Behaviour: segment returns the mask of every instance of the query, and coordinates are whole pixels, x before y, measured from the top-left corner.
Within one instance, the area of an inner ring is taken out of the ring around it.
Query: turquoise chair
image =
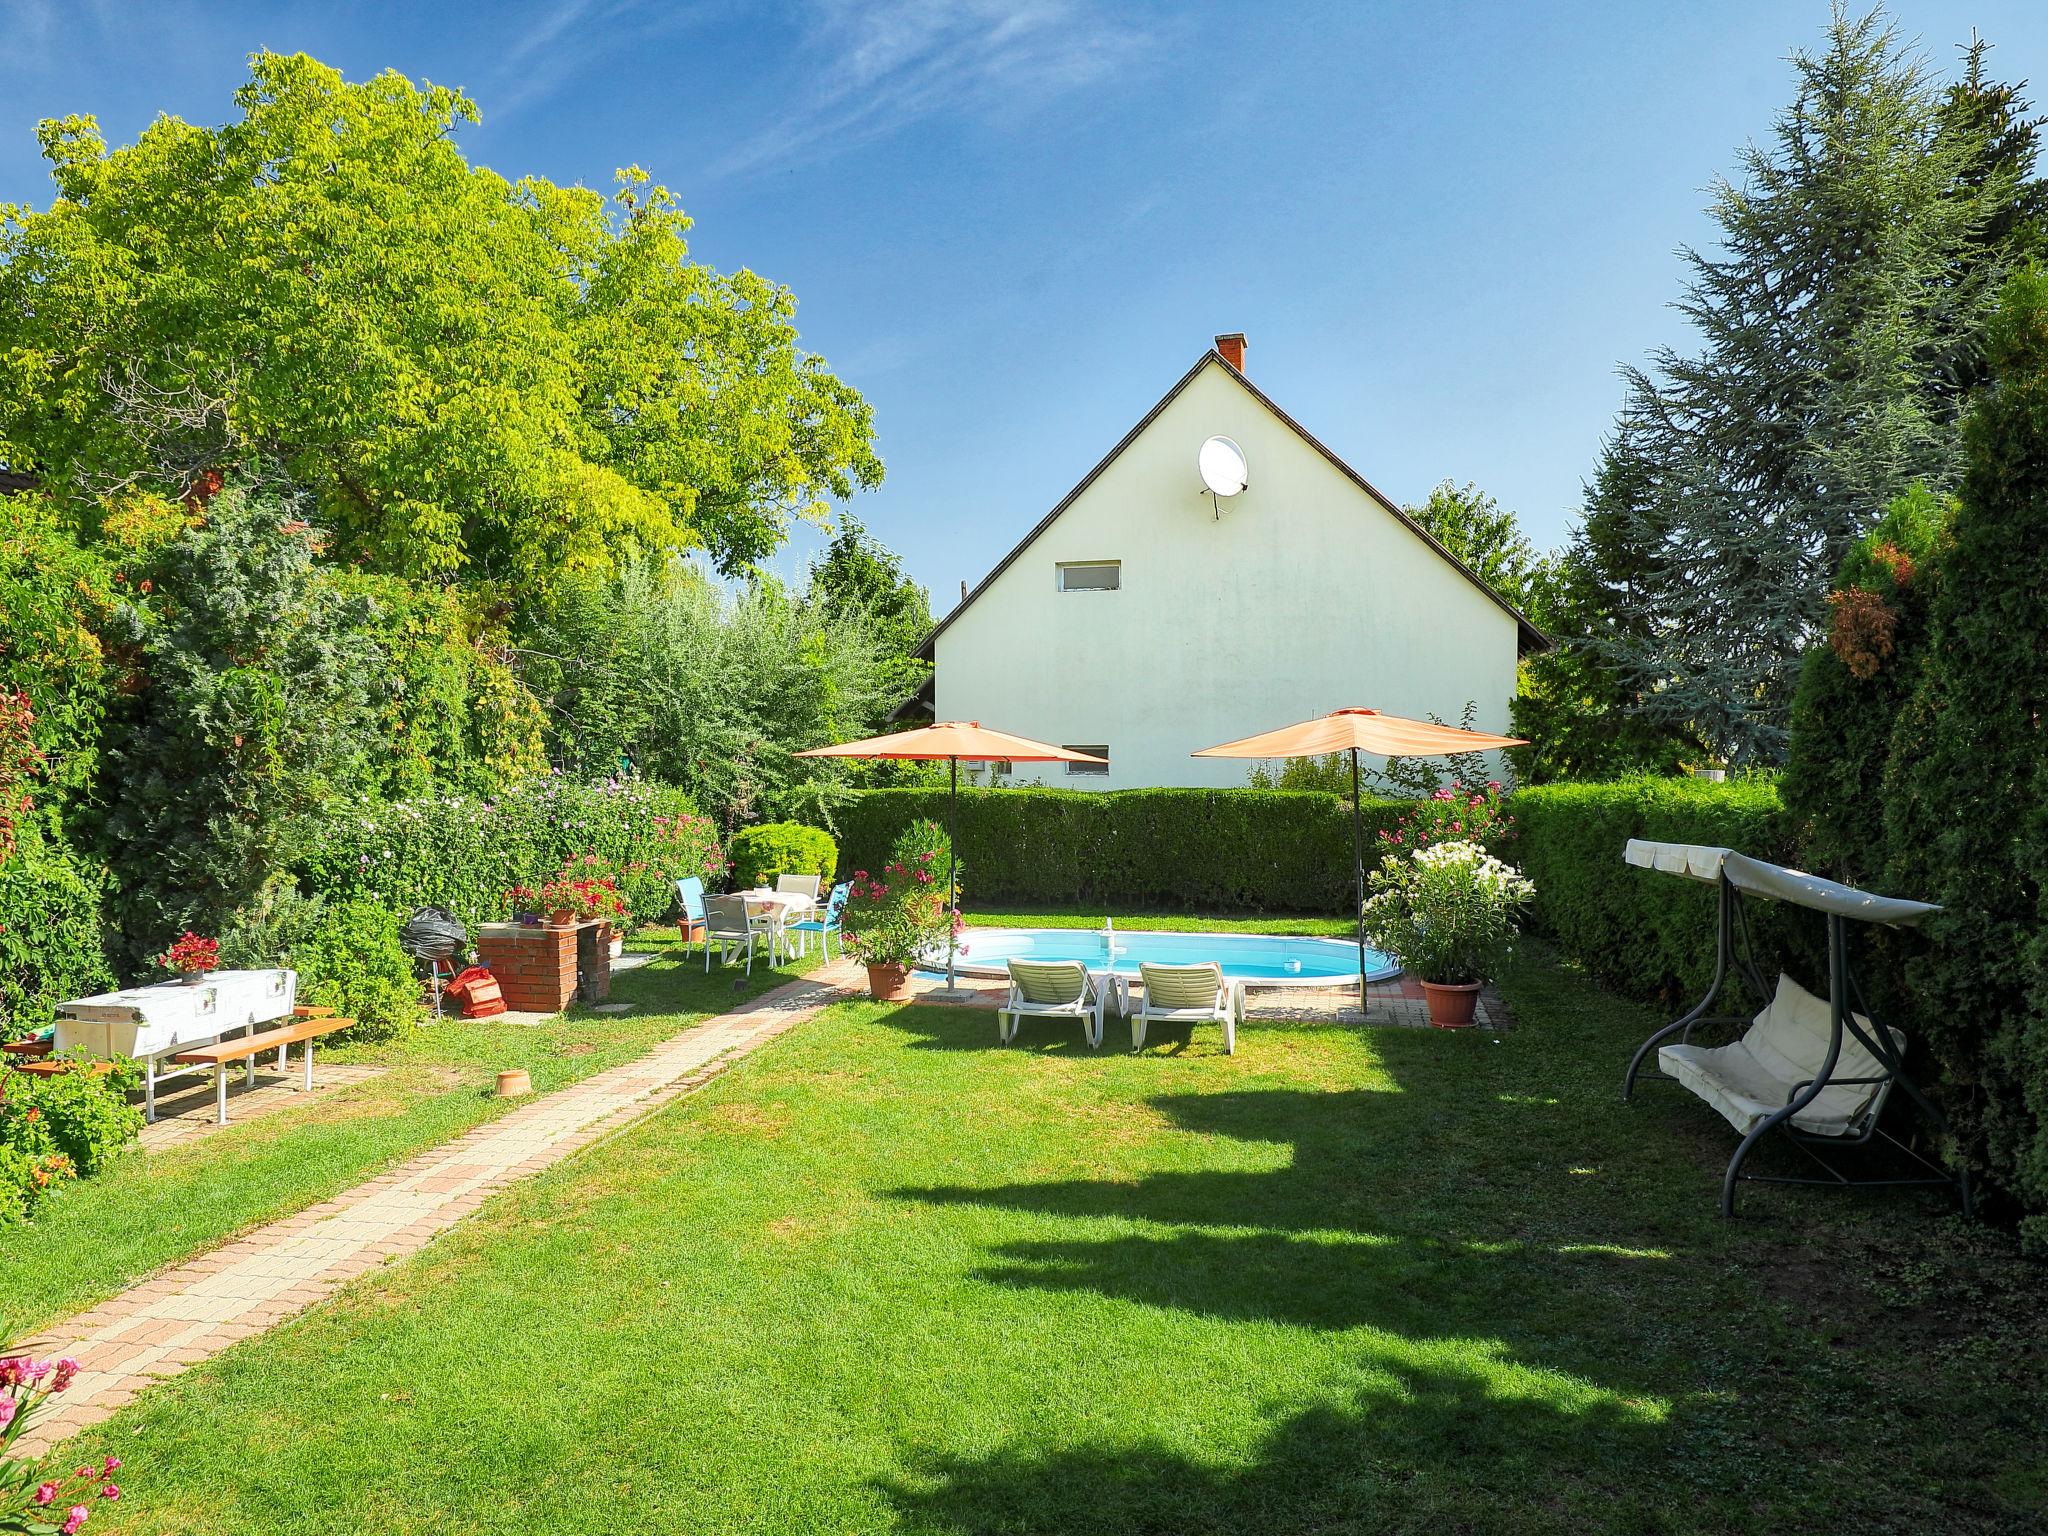
[[[832,936],[840,933],[841,914],[851,890],[848,883],[834,885],[821,916],[790,924],[786,931],[807,936],[813,934],[818,935],[824,957],[828,962],[831,958],[829,941]],[[842,936],[842,958],[844,945]]]
[[[682,929],[685,937],[693,931],[701,931],[705,928],[707,914],[704,885],[701,878],[692,876],[677,879],[675,883],[683,914]]]

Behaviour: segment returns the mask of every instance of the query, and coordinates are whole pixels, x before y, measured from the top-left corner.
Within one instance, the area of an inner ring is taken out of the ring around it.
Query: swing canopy
[[[1785,866],[1770,863],[1718,846],[1630,839],[1623,852],[1627,864],[1686,877],[1712,885],[1724,877],[1739,891],[1766,899],[1789,903],[1847,920],[1910,928],[1941,907],[1926,902],[1882,896]]]

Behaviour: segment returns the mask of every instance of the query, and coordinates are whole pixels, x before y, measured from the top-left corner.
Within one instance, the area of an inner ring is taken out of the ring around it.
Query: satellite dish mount
[[[1220,521],[1222,501],[1240,494],[1248,486],[1248,464],[1243,450],[1233,439],[1221,435],[1208,438],[1198,450],[1198,469],[1205,489],[1211,497],[1214,516]]]

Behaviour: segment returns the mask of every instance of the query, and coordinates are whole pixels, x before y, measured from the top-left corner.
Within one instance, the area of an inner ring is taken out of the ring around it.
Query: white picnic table
[[[59,1053],[77,1050],[99,1058],[132,1057],[143,1067],[146,1120],[156,1120],[156,1085],[163,1080],[213,1069],[203,1066],[161,1068],[162,1060],[225,1040],[292,1015],[296,994],[296,973],[288,969],[214,971],[198,984],[175,982],[135,987],[63,1002],[56,1007],[54,1049]],[[285,1065],[288,1047],[279,1048],[279,1066]],[[253,1081],[254,1058],[248,1066]]]
[[[736,892],[746,903],[750,914],[767,917],[771,938],[771,960],[784,947],[787,925],[792,921],[800,921],[817,907],[815,898],[796,892],[788,892],[759,887]]]

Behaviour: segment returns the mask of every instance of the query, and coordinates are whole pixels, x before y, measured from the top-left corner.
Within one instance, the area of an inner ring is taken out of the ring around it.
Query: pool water
[[[1001,977],[1008,959],[1079,960],[1092,970],[1106,969],[1135,978],[1141,961],[1168,964],[1220,962],[1225,977],[1252,985],[1297,986],[1356,984],[1360,970],[1356,943],[1341,940],[1237,933],[1226,934],[1116,930],[1110,951],[1102,929],[971,928],[963,935],[956,969],[963,975]],[[1399,974],[1401,967],[1386,954],[1367,949],[1368,980],[1384,980]],[[946,963],[941,949],[928,969],[942,972]]]

